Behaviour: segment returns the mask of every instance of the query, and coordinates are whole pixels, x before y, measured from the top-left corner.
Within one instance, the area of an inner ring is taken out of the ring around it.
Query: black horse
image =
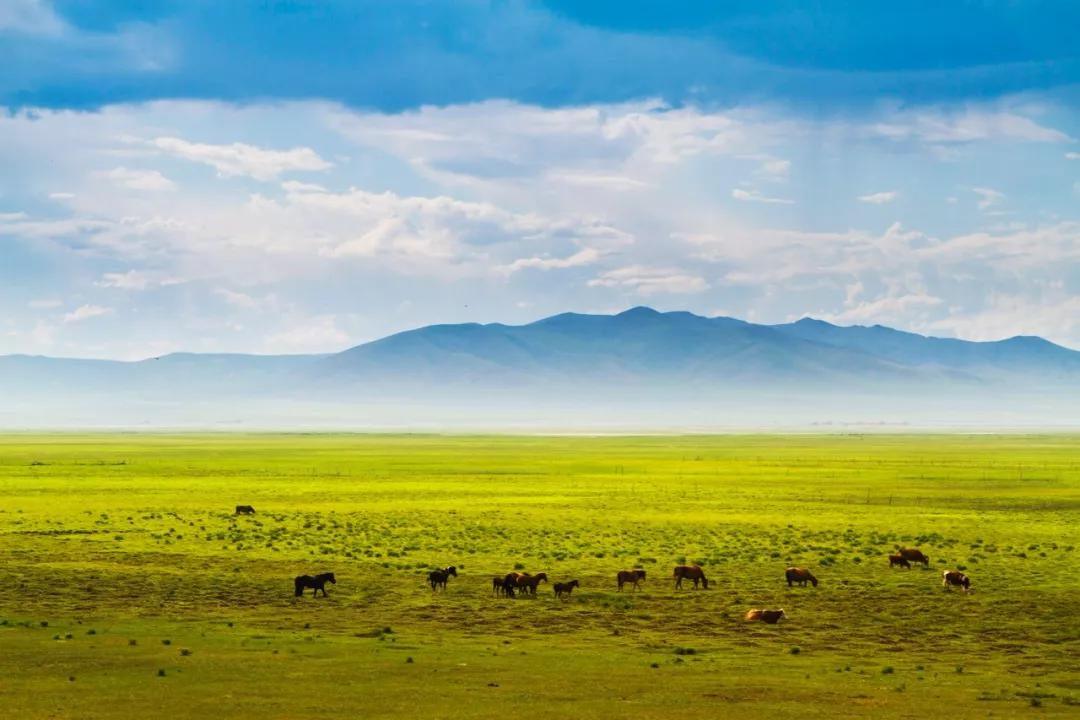
[[[235,508],[235,514],[238,515],[244,514],[247,515],[251,514],[255,514],[255,509],[250,505],[237,505]]]
[[[450,566],[446,568],[429,572],[428,579],[433,592],[441,587],[445,591],[447,588],[448,577],[452,576],[457,577],[457,573],[456,566]]]
[[[317,596],[320,589],[325,597],[327,594],[325,588],[326,581],[336,585],[336,579],[334,573],[324,573],[315,576],[305,575],[296,577],[294,582],[295,588],[295,597],[301,597],[305,589],[310,588],[314,588],[313,597]]]

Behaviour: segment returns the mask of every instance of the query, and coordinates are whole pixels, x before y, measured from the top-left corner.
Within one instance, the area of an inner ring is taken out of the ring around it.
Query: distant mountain
[[[1,424],[18,426],[20,414],[46,424],[96,424],[96,419],[155,425],[229,422],[280,425],[299,418],[318,424],[323,416],[377,424],[382,417],[398,419],[448,417],[500,423],[512,417],[526,422],[537,413],[561,419],[571,407],[576,417],[610,410],[621,419],[655,423],[657,418],[722,418],[727,422],[749,417],[818,418],[861,416],[1002,418],[1072,422],[1071,400],[1080,388],[1080,353],[1035,337],[1016,337],[991,343],[928,337],[876,325],[843,327],[810,318],[774,326],[637,307],[615,315],[561,314],[521,326],[497,324],[434,325],[396,334],[331,355],[285,356],[175,354],[137,362],[74,360],[21,356],[0,357]]]

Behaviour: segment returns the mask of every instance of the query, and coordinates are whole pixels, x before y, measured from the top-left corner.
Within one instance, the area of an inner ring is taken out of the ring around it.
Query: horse
[[[250,505],[237,505],[235,508],[235,515],[239,515],[244,514],[246,515],[255,514],[255,509]]]
[[[537,591],[537,587],[539,583],[548,581],[548,576],[542,572],[535,575],[519,574],[516,579],[516,585],[523,593],[527,590],[530,594],[535,595]]]
[[[318,592],[321,590],[324,596],[327,596],[325,588],[326,581],[336,585],[336,579],[334,573],[325,573],[314,576],[306,575],[302,575],[295,578],[294,583],[296,597],[301,597],[305,588],[314,588],[313,597],[317,597]]]
[[[891,568],[898,565],[904,568],[910,569],[911,565],[909,561],[899,554],[892,554],[888,556],[890,569]]]
[[[943,587],[947,590],[952,586],[961,587],[965,593],[970,592],[970,580],[968,576],[960,571],[950,570],[943,571]]]
[[[781,619],[786,617],[783,609],[774,610],[756,609],[751,609],[746,613],[745,618],[746,622],[761,621],[770,624],[775,624]]]
[[[811,583],[813,587],[818,587],[818,581],[814,575],[804,568],[790,567],[785,570],[785,575],[789,588],[795,583],[805,587],[807,582]]]
[[[919,549],[911,548],[903,548],[898,550],[898,554],[904,559],[911,563],[921,563],[928,568],[930,558],[922,553]]]
[[[457,577],[457,573],[456,566],[449,566],[447,568],[430,572],[428,576],[428,580],[432,588],[432,592],[440,587],[445,591],[447,588],[448,577],[452,576]]]
[[[569,597],[574,588],[579,587],[579,581],[575,579],[565,583],[555,583],[553,587],[556,597],[560,598],[564,596]]]
[[[681,589],[683,579],[693,580],[695,590],[700,582],[704,589],[708,589],[708,581],[701,567],[696,565],[691,566],[685,565],[680,565],[675,567],[673,575],[676,581],[675,585],[676,589]]]
[[[624,584],[631,582],[635,591],[639,589],[639,583],[647,578],[645,569],[634,569],[632,570],[622,570],[617,573],[617,578],[618,590],[622,592]]]
[[[498,576],[494,576],[492,582],[492,590],[493,594],[502,594],[505,583],[504,577]]]
[[[514,597],[516,589],[518,588],[518,582],[520,578],[528,577],[528,575],[526,574],[514,572],[508,574],[502,578],[500,588],[503,595],[507,597]]]

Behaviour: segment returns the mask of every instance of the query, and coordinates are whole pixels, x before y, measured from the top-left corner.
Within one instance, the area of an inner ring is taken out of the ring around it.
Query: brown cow
[[[553,587],[556,597],[560,598],[564,596],[569,597],[571,594],[573,589],[579,586],[579,581],[575,579],[565,583],[555,583]]]
[[[783,609],[774,610],[758,609],[750,609],[745,616],[745,620],[749,622],[754,621],[761,621],[770,624],[775,624],[781,619],[786,617],[785,613]]]
[[[814,587],[818,587],[818,581],[814,575],[804,568],[790,567],[785,570],[785,575],[787,582],[790,588],[793,584],[798,584],[805,587],[808,581]]]
[[[970,580],[966,574],[955,570],[947,570],[943,572],[943,587],[947,590],[952,586],[961,587],[965,593],[970,592]]]
[[[892,554],[888,556],[890,568],[898,565],[904,568],[910,569],[911,565],[909,561],[899,554]]]
[[[688,579],[693,581],[696,590],[700,582],[704,589],[708,589],[708,581],[701,567],[696,565],[691,566],[685,565],[680,565],[675,567],[673,575],[676,580],[675,589],[681,589],[683,579]]]
[[[930,558],[922,553],[919,549],[913,548],[903,548],[897,551],[901,557],[911,563],[921,563],[928,567],[930,560]]]
[[[631,582],[635,591],[639,589],[639,583],[647,578],[645,569],[634,569],[632,570],[622,570],[617,573],[617,578],[618,590],[622,592],[624,584]]]

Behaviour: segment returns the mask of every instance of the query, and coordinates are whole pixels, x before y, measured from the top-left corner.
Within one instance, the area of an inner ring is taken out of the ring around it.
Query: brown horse
[[[631,583],[635,591],[639,589],[640,582],[646,580],[646,571],[643,569],[635,569],[631,570],[622,570],[617,573],[617,582],[619,591],[623,590],[624,584]]]
[[[774,610],[756,609],[750,609],[745,616],[745,620],[749,622],[754,621],[761,621],[770,624],[775,624],[781,619],[785,617],[785,613],[783,609]]]
[[[952,570],[947,570],[943,572],[943,586],[947,591],[951,587],[961,587],[965,593],[970,592],[970,579],[963,572]]]
[[[235,508],[235,515],[248,514],[255,514],[255,509],[250,505],[237,505]]]
[[[790,588],[794,584],[798,584],[805,587],[808,581],[814,587],[818,587],[818,581],[811,572],[803,568],[790,567],[785,570],[785,575],[787,582]]]
[[[542,572],[535,575],[523,574],[518,574],[516,581],[517,588],[522,592],[528,591],[530,594],[535,595],[537,591],[537,587],[540,582],[548,582],[547,574]]]
[[[693,580],[695,590],[700,582],[704,589],[708,589],[708,581],[701,567],[696,565],[691,566],[685,565],[680,565],[675,567],[673,575],[676,581],[675,585],[676,589],[681,589],[683,579]]]
[[[890,569],[891,568],[898,565],[904,568],[910,569],[911,565],[909,561],[899,554],[892,554],[888,556]]]
[[[921,563],[928,568],[930,558],[922,553],[919,549],[913,548],[903,548],[898,550],[899,555],[910,563]]]
[[[565,583],[555,583],[553,587],[556,597],[560,598],[564,596],[569,597],[571,594],[573,589],[579,587],[579,581],[575,579]]]

